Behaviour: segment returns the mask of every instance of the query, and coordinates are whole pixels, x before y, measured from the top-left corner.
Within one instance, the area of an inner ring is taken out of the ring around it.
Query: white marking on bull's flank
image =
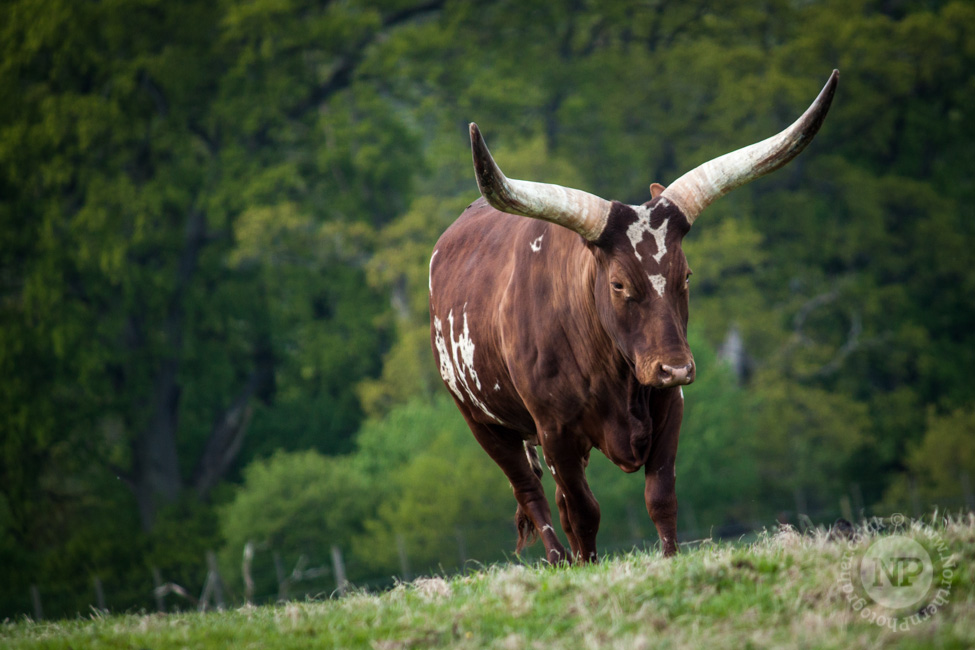
[[[444,381],[453,394],[462,402],[465,402],[464,397],[458,386],[457,379],[451,357],[442,330],[442,322],[439,317],[434,317],[435,335],[435,343],[439,364],[440,373]]]
[[[541,248],[541,244],[544,234],[543,234],[533,241],[530,245],[531,250],[536,253],[540,252]]]
[[[462,382],[466,385],[465,369],[470,375],[479,390],[482,387],[477,374],[473,367],[475,346],[470,337],[470,333],[465,304],[465,309],[463,313],[463,331],[456,341],[453,340],[454,321],[452,310],[448,315],[448,319],[450,323],[451,341],[452,349],[455,361],[461,371],[460,376]],[[460,358],[457,357],[459,351]]]
[[[430,295],[433,291],[432,288],[432,270],[434,259],[439,251],[438,249],[433,252],[430,259],[429,270],[428,282]]]
[[[498,423],[503,424],[502,420],[492,413],[477,396],[468,380],[469,376],[477,390],[481,390],[481,383],[474,367],[474,355],[475,345],[471,339],[465,305],[463,316],[463,330],[458,338],[454,340],[454,315],[452,310],[448,313],[449,335],[449,347],[442,330],[443,325],[438,316],[434,318],[435,336],[434,344],[437,350],[441,375],[448,387],[461,402],[465,402],[465,396],[470,399],[472,404]]]
[[[651,227],[650,222],[653,209],[670,204],[665,199],[661,199],[652,210],[642,206],[632,206],[639,218],[627,229],[627,235],[630,240],[637,258],[642,261],[642,257],[636,247],[641,243],[648,232],[654,237],[657,248],[657,252],[652,255],[653,259],[659,263],[667,251],[665,243],[669,219],[665,219],[658,228]]]
[[[654,275],[649,275],[648,277],[654,289],[658,294],[659,296],[663,297],[666,286],[666,280],[664,276],[660,274],[656,274]]]
[[[494,390],[496,391],[500,391],[500,387],[499,383],[496,383],[494,386]]]

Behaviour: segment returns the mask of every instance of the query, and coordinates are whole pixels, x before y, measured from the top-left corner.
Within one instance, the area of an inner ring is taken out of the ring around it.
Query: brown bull
[[[475,124],[469,125],[475,170],[482,198],[471,205],[439,239],[430,261],[431,336],[440,372],[476,439],[507,475],[517,500],[518,550],[539,534],[550,562],[595,561],[600,511],[584,475],[593,446],[626,472],[645,468],[645,502],[667,556],[676,552],[675,462],[683,410],[682,386],[695,380],[695,364],[687,342],[689,268],[680,244],[697,217],[716,198],[789,162],[812,140],[826,116],[839,76],[835,70],[817,99],[794,124],[776,136],[705,163],[664,188],[654,183],[650,202],[634,207],[561,186],[507,179],[494,162]],[[560,522],[571,546],[572,558],[557,539],[540,479],[542,472],[536,449],[538,445],[555,480]]]

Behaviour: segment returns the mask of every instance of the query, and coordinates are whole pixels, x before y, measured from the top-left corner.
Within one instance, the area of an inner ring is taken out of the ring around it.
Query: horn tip
[[[826,84],[825,88],[833,90],[837,85],[840,74],[838,69],[834,69],[831,74]]]

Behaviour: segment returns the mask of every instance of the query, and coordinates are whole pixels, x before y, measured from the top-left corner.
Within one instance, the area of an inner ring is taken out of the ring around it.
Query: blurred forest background
[[[230,598],[241,601],[243,549],[251,549],[256,599],[275,598],[283,575],[298,593],[331,591],[329,548],[342,549],[351,581],[362,585],[433,566],[452,571],[466,559],[489,561],[514,550],[513,500],[503,475],[473,441],[440,382],[428,345],[427,264],[434,240],[476,196],[466,124],[477,121],[509,176],[568,185],[632,204],[648,200],[650,182],[665,183],[710,158],[772,135],[800,115],[836,67],[842,74],[832,111],[813,145],[789,167],[717,201],[697,223],[683,245],[694,270],[690,335],[701,378],[685,390],[687,411],[678,464],[681,537],[693,539],[787,521],[974,506],[975,452],[975,6],[970,0],[684,0],[313,1],[293,0],[19,0],[0,7],[0,306],[0,617],[30,613],[32,584],[49,617],[88,611],[97,580],[111,609],[152,608],[153,573],[199,594],[206,576],[205,554],[216,552]],[[595,456],[589,476],[603,509],[602,548],[657,542],[642,501],[642,474],[629,477]]]

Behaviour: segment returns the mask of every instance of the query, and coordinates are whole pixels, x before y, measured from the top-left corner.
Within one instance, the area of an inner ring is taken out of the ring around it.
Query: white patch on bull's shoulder
[[[494,388],[495,391],[500,391],[500,384],[496,382],[496,383],[493,388]]]
[[[472,404],[498,423],[503,424],[502,420],[492,413],[474,392],[474,388],[481,390],[481,383],[474,366],[474,355],[475,345],[471,339],[465,305],[463,316],[463,330],[458,338],[454,340],[454,315],[452,309],[448,314],[449,336],[449,345],[443,333],[443,324],[439,317],[434,317],[435,338],[434,342],[439,360],[440,373],[448,387],[461,403],[466,402],[465,396],[470,399]]]
[[[659,296],[663,297],[666,286],[666,280],[664,276],[660,274],[656,274],[654,275],[649,275],[648,277],[654,289],[658,294]]]
[[[536,253],[541,251],[541,242],[545,234],[543,234],[533,241],[530,245],[531,250]]]
[[[439,251],[435,250],[431,256],[429,266],[429,270],[428,283],[429,287],[430,295],[432,295],[432,270],[434,259]]]
[[[652,228],[650,224],[653,209],[642,206],[632,206],[639,218],[627,229],[627,235],[630,240],[637,258],[642,261],[642,257],[636,247],[641,243],[647,233],[651,234],[655,239],[657,250],[652,256],[658,264],[667,252],[665,242],[669,219],[665,219],[658,228]],[[660,199],[654,208],[670,204],[664,199]]]

